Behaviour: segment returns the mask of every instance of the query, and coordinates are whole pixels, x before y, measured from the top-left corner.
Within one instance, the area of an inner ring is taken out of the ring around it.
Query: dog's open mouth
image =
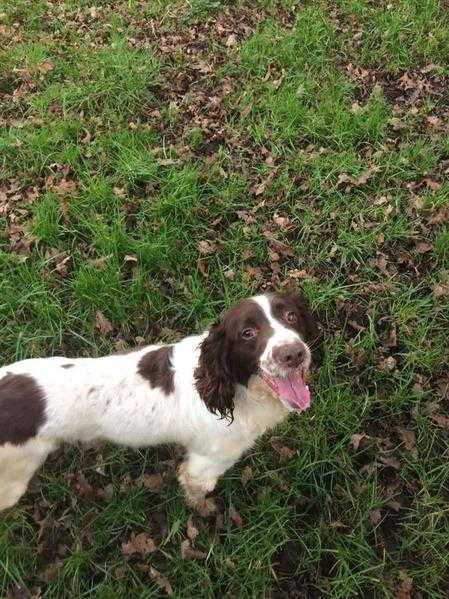
[[[262,379],[270,388],[277,397],[291,410],[301,411],[305,410],[310,406],[311,398],[309,388],[304,379],[306,374],[302,371],[295,371],[284,377],[273,377],[269,375],[261,369],[259,372]]]

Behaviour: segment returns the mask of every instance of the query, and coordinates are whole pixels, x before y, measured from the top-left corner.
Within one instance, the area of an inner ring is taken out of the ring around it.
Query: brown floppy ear
[[[212,413],[218,414],[223,418],[229,418],[232,423],[233,418],[235,387],[236,383],[229,366],[227,341],[223,323],[217,322],[210,329],[208,335],[202,343],[199,360],[199,364],[194,373],[196,387],[201,398]]]
[[[320,366],[322,362],[323,356],[322,348],[323,342],[323,338],[322,333],[319,327],[317,318],[311,309],[307,299],[300,293],[296,292],[292,297],[298,310],[300,320],[301,328],[303,331],[305,339],[304,339],[310,348],[313,356],[313,365]]]

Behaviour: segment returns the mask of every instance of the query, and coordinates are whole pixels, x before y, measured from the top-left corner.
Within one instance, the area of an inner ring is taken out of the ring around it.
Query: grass
[[[163,593],[150,566],[169,579],[175,597],[448,597],[448,552],[447,333],[449,324],[448,133],[449,19],[444,3],[436,0],[373,3],[363,0],[259,0],[255,2],[160,0],[153,2],[32,2],[5,0],[0,19],[0,169],[0,353],[2,362],[43,355],[99,355],[146,341],[170,340],[207,326],[225,306],[260,289],[300,285],[321,317],[326,337],[325,361],[313,378],[313,409],[266,436],[218,485],[222,514],[211,522],[192,516],[199,533],[195,545],[206,557],[187,561],[180,556],[189,514],[174,480],[174,451],[162,448],[134,451],[112,447],[69,447],[51,458],[25,498],[0,521],[0,597],[16,597],[18,585],[43,598],[161,597]],[[159,549],[149,556],[125,556],[120,545],[141,531],[153,537]],[[156,493],[142,484],[142,474],[162,474],[162,489]],[[100,310],[114,327],[105,337],[94,324]]]

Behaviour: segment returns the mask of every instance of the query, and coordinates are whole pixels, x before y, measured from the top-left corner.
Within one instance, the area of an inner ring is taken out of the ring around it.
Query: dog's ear
[[[217,321],[210,329],[207,336],[201,344],[199,362],[194,374],[196,387],[201,398],[209,410],[214,414],[218,414],[223,418],[233,420],[234,400],[236,382],[229,364],[229,344],[226,337],[226,331],[223,322]]]
[[[303,331],[304,339],[309,346],[313,356],[313,364],[316,366],[320,366],[323,358],[323,337],[316,314],[312,310],[306,297],[301,293],[296,292],[290,296],[294,302],[298,311],[301,328],[301,333]]]

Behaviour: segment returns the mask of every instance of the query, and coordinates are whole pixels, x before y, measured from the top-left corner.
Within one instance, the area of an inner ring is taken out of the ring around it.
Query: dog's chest
[[[243,426],[247,429],[248,435],[256,437],[262,434],[268,429],[272,428],[286,418],[288,412],[279,400],[275,399],[267,387],[258,377],[252,377],[249,381],[246,391],[243,397],[239,398],[236,403],[236,410],[235,415]]]

